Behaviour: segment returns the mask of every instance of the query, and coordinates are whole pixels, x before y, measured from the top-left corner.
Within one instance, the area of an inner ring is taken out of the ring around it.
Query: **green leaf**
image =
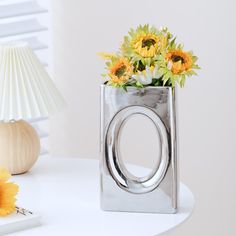
[[[163,81],[163,85],[165,85],[170,78],[167,74],[165,74],[162,79]]]
[[[172,49],[175,45],[175,44],[176,37],[174,38],[170,41],[170,46]]]
[[[166,74],[168,70],[169,69],[164,68],[160,68],[158,71],[159,74],[162,75]]]
[[[171,78],[171,84],[173,88],[175,86],[176,78],[177,77],[173,76]]]
[[[192,72],[191,70],[192,75],[198,75],[196,72],[192,70]]]
[[[185,74],[184,76],[183,74],[181,77],[180,83],[179,83],[181,88],[184,87],[185,82],[186,78]]]
[[[155,86],[159,86],[163,85],[163,81],[162,83],[161,79],[158,79],[154,85]]]
[[[194,64],[193,66],[192,64],[192,68],[195,69],[201,69],[199,66]]]
[[[157,83],[158,79],[153,78],[152,81],[153,82],[149,85],[155,85]]]
[[[139,83],[141,82],[136,82],[136,86],[140,88],[143,88],[143,84]]]
[[[127,86],[125,85],[123,85],[121,86],[124,91],[127,92]]]

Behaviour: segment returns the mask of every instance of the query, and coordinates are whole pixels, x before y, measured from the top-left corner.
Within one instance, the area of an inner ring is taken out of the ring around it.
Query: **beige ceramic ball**
[[[34,128],[28,123],[22,120],[19,121],[9,122],[8,123],[0,122],[0,166],[7,168],[11,174],[21,174],[26,172],[33,166],[37,159],[39,155],[40,149],[40,143],[39,138]]]

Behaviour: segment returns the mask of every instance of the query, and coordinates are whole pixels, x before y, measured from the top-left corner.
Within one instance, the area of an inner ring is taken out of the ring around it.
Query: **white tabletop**
[[[169,230],[175,227],[184,221],[190,216],[194,206],[194,197],[190,190],[183,184],[180,185],[179,210],[177,214],[153,214],[135,213],[105,212],[100,210],[99,199],[99,170],[98,161],[75,158],[51,158],[41,157],[32,170],[27,174],[16,176],[12,178],[20,187],[20,191],[17,204],[23,207],[39,213],[42,217],[42,225],[38,227],[12,234],[16,236],[57,236],[61,235],[98,236],[152,236],[160,234]],[[143,167],[134,167],[138,170],[142,171]]]

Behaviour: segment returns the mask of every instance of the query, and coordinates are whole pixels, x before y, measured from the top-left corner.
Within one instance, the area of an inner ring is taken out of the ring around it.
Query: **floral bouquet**
[[[200,69],[200,67],[196,64],[197,58],[192,51],[183,51],[183,45],[176,43],[176,37],[173,37],[167,28],[158,29],[147,24],[143,26],[138,26],[137,29],[131,29],[126,37],[125,36],[119,52],[115,54],[99,53],[106,61],[107,59],[106,66],[107,73],[102,74],[106,81],[105,84],[126,89],[130,86],[140,88],[148,86],[165,86],[174,87],[176,83],[183,87],[185,83],[186,78],[193,75],[197,75],[194,69]]]

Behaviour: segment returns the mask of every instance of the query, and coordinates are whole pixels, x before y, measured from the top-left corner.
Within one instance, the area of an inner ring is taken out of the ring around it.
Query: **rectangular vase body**
[[[177,195],[178,191],[177,170],[177,145],[176,122],[175,90],[169,87],[148,87],[140,89],[132,87],[128,87],[128,91],[118,88],[114,88],[110,86],[101,85],[101,126],[100,149],[101,153],[100,166],[100,191],[101,209],[108,211],[142,212],[151,213],[175,213],[177,210]],[[141,114],[151,119],[154,124],[160,139],[160,161],[149,176],[142,178],[135,177],[126,169],[119,152],[119,142],[120,132],[128,118],[136,114]]]

